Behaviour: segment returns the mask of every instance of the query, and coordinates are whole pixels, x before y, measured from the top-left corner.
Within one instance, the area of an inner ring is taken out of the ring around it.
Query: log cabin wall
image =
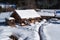
[[[35,20],[36,21],[40,22],[41,20],[41,18],[40,17],[36,17]]]
[[[20,19],[19,15],[15,12],[10,16],[15,18],[15,22],[21,23],[21,17]]]

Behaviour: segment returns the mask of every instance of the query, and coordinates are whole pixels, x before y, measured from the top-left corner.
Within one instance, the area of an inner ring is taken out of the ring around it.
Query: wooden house
[[[22,25],[25,25],[30,23],[34,23],[36,21],[40,21],[41,16],[34,10],[32,9],[28,9],[26,10],[15,10],[12,15],[12,17],[14,17],[16,21]]]

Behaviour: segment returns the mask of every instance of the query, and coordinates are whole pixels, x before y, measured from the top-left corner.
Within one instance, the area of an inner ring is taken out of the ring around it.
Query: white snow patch
[[[41,26],[44,28],[40,30],[43,30],[41,31],[42,37],[43,40],[60,40],[60,35],[59,37],[60,33],[60,30],[59,32],[60,28],[60,24],[56,23],[49,23],[44,26]],[[56,20],[55,22],[57,22]],[[58,21],[59,21],[59,20],[58,19]]]

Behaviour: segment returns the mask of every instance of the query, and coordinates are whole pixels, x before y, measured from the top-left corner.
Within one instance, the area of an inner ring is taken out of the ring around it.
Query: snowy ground
[[[48,21],[40,27],[40,32],[42,40],[60,40],[60,20],[50,20]]]
[[[19,40],[40,40],[40,38],[38,32],[39,27],[47,20],[42,20],[40,23],[36,22],[35,24],[31,24],[31,26],[22,26],[24,27],[17,25],[16,24],[16,28],[11,28],[10,26],[6,26],[4,25],[5,26],[1,25],[0,28],[0,40],[9,40],[9,36],[13,35],[18,37]]]
[[[23,40],[37,40],[38,39],[39,40],[39,36],[37,36],[38,35],[38,32],[35,31],[32,31],[33,30],[25,29],[25,28],[11,28],[11,27],[4,26],[4,27],[3,26],[0,26],[1,28],[0,28],[0,40],[5,40],[6,39],[6,40],[8,40],[8,37],[12,35],[14,35],[17,36],[18,38],[22,38]],[[4,39],[5,38],[5,39]],[[7,39],[6,38],[7,38]]]
[[[12,40],[8,37],[12,35],[19,37],[17,38],[20,40],[40,40],[40,38],[43,40],[60,40],[60,35],[59,37],[60,33],[60,20],[56,19],[51,19],[47,21],[45,19],[43,20],[39,23],[37,21],[35,24],[31,24],[31,26],[23,26],[23,27],[18,25],[17,24],[15,29],[14,27],[12,28],[9,26],[4,25],[0,25],[0,40]],[[39,30],[38,30],[40,27],[40,37],[38,33]]]

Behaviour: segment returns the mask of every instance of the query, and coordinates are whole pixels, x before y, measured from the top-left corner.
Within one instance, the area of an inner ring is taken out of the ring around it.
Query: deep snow
[[[16,25],[16,28],[13,27],[12,29],[10,26],[2,26],[2,25],[0,26],[0,40],[12,40],[9,38],[9,36],[14,35],[14,36],[18,37],[19,40],[40,40],[40,37],[41,37],[42,40],[60,40],[60,36],[59,36],[60,35],[60,20],[57,19],[54,19],[54,18],[47,21],[45,19],[41,21],[40,23],[37,22],[35,24],[31,24],[31,26],[19,26],[19,25]],[[40,30],[40,36],[39,35],[38,32]],[[40,29],[39,28],[40,28]],[[38,29],[39,29],[39,30]]]
[[[51,20],[50,18],[50,20],[46,22],[46,23],[41,26],[40,31],[41,36],[42,40],[60,40],[60,20]]]
[[[5,39],[8,40],[9,36],[13,35],[17,37],[18,37],[19,40],[40,40],[40,38],[38,32],[39,28],[42,24],[46,22],[45,18],[44,21],[43,19],[40,23],[36,22],[37,23],[30,25],[32,26],[27,26],[23,27],[23,26],[16,25],[16,28],[13,27],[12,29],[10,26],[0,26],[0,40],[3,40],[1,39],[6,40],[3,38],[7,38]]]

